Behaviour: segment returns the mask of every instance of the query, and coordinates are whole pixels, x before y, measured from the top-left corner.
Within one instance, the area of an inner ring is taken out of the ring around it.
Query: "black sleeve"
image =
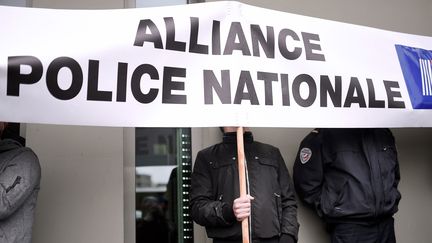
[[[200,151],[197,156],[191,178],[191,187],[190,196],[192,217],[195,222],[203,226],[228,226],[235,222],[235,218],[232,206],[224,202],[217,200],[214,195],[210,170],[209,161],[206,160],[202,152]]]
[[[298,235],[299,225],[297,219],[297,204],[296,202],[294,188],[292,184],[290,175],[285,163],[278,149],[279,172],[279,182],[281,189],[282,214],[281,230],[283,234],[288,234],[292,236],[296,239]]]
[[[293,177],[295,188],[300,198],[308,205],[314,208],[320,216],[320,207],[321,189],[323,181],[323,172],[322,149],[322,141],[323,131],[317,130],[313,130],[301,143],[298,151],[293,170]]]

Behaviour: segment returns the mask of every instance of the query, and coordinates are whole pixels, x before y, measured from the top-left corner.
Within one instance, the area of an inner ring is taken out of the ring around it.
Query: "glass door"
[[[152,242],[159,243],[183,243],[193,242],[193,225],[189,210],[189,199],[190,177],[192,165],[191,156],[191,144],[190,129],[180,128],[136,128],[135,135],[136,183],[136,243]]]

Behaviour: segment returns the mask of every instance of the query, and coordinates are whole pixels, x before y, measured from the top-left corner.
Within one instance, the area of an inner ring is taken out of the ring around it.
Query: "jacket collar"
[[[224,133],[223,138],[223,143],[229,144],[233,144],[237,143],[237,139],[236,132],[226,132],[228,133]],[[245,132],[243,135],[244,143],[251,143],[255,140],[253,140],[253,136],[251,132]]]

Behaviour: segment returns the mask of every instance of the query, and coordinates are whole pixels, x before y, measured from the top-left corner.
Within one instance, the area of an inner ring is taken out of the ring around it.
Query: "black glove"
[[[279,240],[279,243],[294,243],[296,242],[293,236],[292,236],[288,234],[281,234],[281,236]]]

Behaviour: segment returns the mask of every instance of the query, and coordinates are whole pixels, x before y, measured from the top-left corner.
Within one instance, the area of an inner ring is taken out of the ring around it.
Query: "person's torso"
[[[390,216],[397,211],[397,205],[400,199],[400,195],[397,189],[396,176],[396,170],[398,170],[397,160],[397,156],[393,137],[388,129],[333,129],[329,130],[323,129],[322,153],[324,166],[324,178],[321,195],[321,208],[325,216],[329,218],[346,218],[355,219],[374,218]]]
[[[277,159],[277,154],[273,147],[258,142],[254,142],[250,144],[245,144],[245,155],[247,164],[248,190],[250,195],[254,197],[251,210],[252,218],[251,226],[254,237],[267,238],[280,234],[280,221],[282,216],[281,199],[281,189],[278,181],[279,175],[279,162]],[[234,199],[239,198],[239,178],[237,160],[237,152],[234,146],[228,146],[224,144],[214,146],[212,154],[214,163],[211,166],[211,170],[212,182],[214,186],[214,199],[229,203],[231,206]],[[240,236],[241,231],[239,222],[225,231],[231,231],[232,237],[235,238]]]

